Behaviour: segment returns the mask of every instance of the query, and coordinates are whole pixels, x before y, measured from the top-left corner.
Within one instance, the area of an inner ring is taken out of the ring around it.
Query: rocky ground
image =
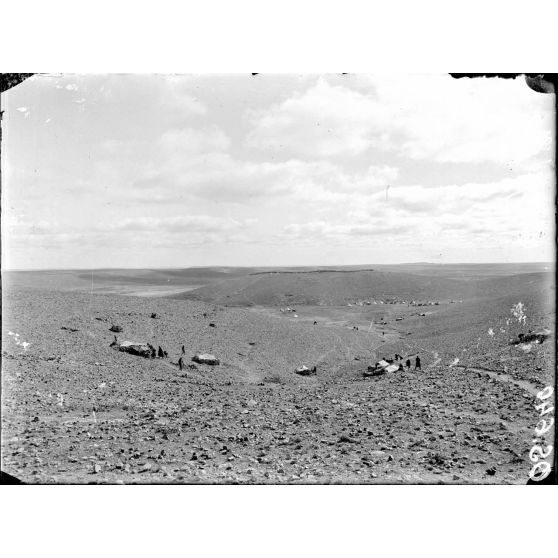
[[[528,457],[538,417],[534,393],[553,377],[551,345],[534,345],[527,354],[486,336],[487,320],[473,313],[461,315],[462,330],[452,332],[451,312],[445,319],[446,328],[433,317],[429,327],[417,326],[412,340],[393,332],[386,338],[378,329],[369,333],[267,316],[261,312],[184,300],[152,299],[12,287],[4,296],[2,372],[2,470],[29,483],[526,483],[531,464]],[[420,352],[424,369],[365,379],[361,373],[382,351],[413,355]],[[114,334],[121,340],[143,341],[162,346],[170,355],[165,359],[145,359],[110,349]],[[190,359],[197,352],[209,352],[222,360],[220,366],[193,365]],[[292,371],[302,364],[319,367],[317,376],[299,377]],[[184,344],[188,368],[180,372],[176,363]],[[479,337],[483,339],[469,358],[465,350]],[[459,365],[448,367],[457,353],[461,354]],[[122,326],[122,334],[109,331],[111,325]]]

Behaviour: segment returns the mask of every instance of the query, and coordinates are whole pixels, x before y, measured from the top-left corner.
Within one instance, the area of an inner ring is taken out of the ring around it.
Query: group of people
[[[148,346],[151,351],[151,358],[167,358],[169,354],[160,347],[162,346],[158,346],[158,350],[155,349],[155,347],[148,343]]]
[[[384,358],[382,359],[390,364],[393,364],[395,360],[396,361],[403,360],[404,357],[396,353],[394,356],[394,359],[388,359]],[[413,369],[418,370],[416,369],[422,370],[420,356],[419,358],[418,354],[415,360],[415,368]],[[411,368],[411,360],[407,358],[405,364],[406,368],[409,369]],[[404,365],[400,364],[400,368],[398,369],[402,370]]]
[[[168,354],[167,351],[163,350],[161,346],[158,346],[158,349],[155,349],[155,347],[148,343],[148,347],[150,348],[151,352],[151,358],[168,358]],[[181,372],[185,367],[185,363],[183,357],[186,353],[184,344],[181,348],[181,355],[178,361],[178,365]],[[116,341],[116,335],[115,337],[115,343]]]

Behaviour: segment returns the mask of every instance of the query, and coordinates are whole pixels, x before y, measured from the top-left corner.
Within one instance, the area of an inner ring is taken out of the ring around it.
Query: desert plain
[[[526,484],[532,464],[529,458],[538,417],[536,393],[554,382],[555,285],[553,264],[515,264],[457,265],[411,264],[399,265],[308,268],[224,268],[16,271],[2,273],[2,470],[26,483],[306,483],[381,483]],[[111,348],[115,335],[119,341],[147,342],[168,352],[166,358],[144,358]],[[401,354],[404,370],[366,377],[368,366]],[[517,343],[519,333],[547,331],[544,343]],[[195,364],[191,359],[202,352],[217,356],[220,365]],[[297,375],[294,370],[303,365],[317,370],[312,376]],[[550,432],[543,441],[554,443]],[[417,355],[422,368],[415,369]]]

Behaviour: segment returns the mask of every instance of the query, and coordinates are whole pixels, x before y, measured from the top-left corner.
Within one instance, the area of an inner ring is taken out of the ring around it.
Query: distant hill
[[[98,269],[52,270],[2,271],[2,278],[5,284],[25,287],[61,290],[91,290],[93,286],[97,288],[101,287],[108,288],[126,286],[134,287],[143,286],[186,287],[203,285],[213,282],[249,274],[259,270],[255,268],[216,268],[205,267],[201,268],[169,269]]]
[[[2,271],[4,287],[12,285],[42,289],[120,292],[128,288],[131,294],[146,287],[160,288],[161,293],[167,290],[172,298],[194,299],[229,306],[343,305],[372,299],[433,300],[491,298],[509,295],[518,298],[535,295],[547,297],[554,287],[554,270],[540,271],[536,266],[547,267],[543,264],[470,264],[442,266],[431,264],[402,264],[398,266],[342,266],[265,268],[261,267],[202,267],[179,269],[125,269]]]
[[[201,300],[230,306],[271,305],[342,305],[360,300],[398,298],[403,300],[418,299],[442,300],[471,297],[476,293],[475,284],[451,279],[403,273],[375,271],[359,271],[345,272],[320,270],[315,272],[275,272],[254,274],[207,285],[179,296],[183,298]],[[492,290],[493,284],[486,284]]]
[[[454,264],[438,264],[430,263],[386,264],[371,266],[380,271],[390,271],[449,278],[464,280],[516,275],[530,273],[535,273],[554,272],[555,267],[555,263],[533,262],[528,262],[524,263],[494,263],[472,264],[468,263]]]
[[[213,283],[174,297],[206,301],[229,306],[243,306],[260,305],[264,306],[327,305],[343,305],[361,300],[397,298],[401,300],[439,300],[496,297],[504,295],[540,294],[553,288],[553,273],[527,273],[511,276],[470,278],[466,281],[448,278],[396,272],[372,271],[320,271],[256,273]]]

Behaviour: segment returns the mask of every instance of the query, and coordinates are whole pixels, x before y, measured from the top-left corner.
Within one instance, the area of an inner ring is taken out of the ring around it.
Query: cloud
[[[387,166],[371,166],[361,172],[346,172],[342,166],[323,161],[311,161],[291,160],[276,162],[261,162],[238,159],[225,152],[205,152],[186,154],[178,148],[169,148],[132,185],[134,199],[149,202],[169,203],[186,196],[228,203],[266,202],[280,197],[316,203],[334,201],[341,195],[369,195],[383,188],[398,177],[398,169]]]
[[[237,160],[227,153],[205,153],[181,159],[177,153],[166,160],[168,164],[162,164],[160,172],[137,179],[132,185],[134,200],[147,202],[171,203],[183,197],[197,198],[216,202],[239,203],[259,199],[272,198],[288,191],[289,187],[288,181],[283,180],[280,165]]]
[[[341,224],[334,224],[330,222],[322,221],[316,221],[299,224],[289,224],[283,228],[283,232],[284,236],[291,239],[318,238],[329,239],[341,239],[344,237],[366,237],[371,238],[389,235],[395,235],[400,236],[407,233],[412,229],[412,225],[403,221],[397,220],[389,221],[391,220],[370,216],[365,222],[357,223],[348,222]]]
[[[215,127],[171,129],[167,131],[151,142],[140,141],[135,145],[125,142],[108,141],[104,143],[106,161],[99,163],[100,167],[110,167],[110,162],[115,153],[119,154],[118,163],[123,175],[119,182],[129,183],[132,197],[137,201],[160,203],[171,203],[182,197],[189,196],[232,203],[271,199],[281,196],[297,194],[301,198],[300,192],[319,192],[327,199],[332,199],[340,192],[355,192],[370,193],[396,179],[398,175],[398,168],[386,165],[370,165],[363,171],[347,173],[341,165],[326,161],[304,161],[296,158],[283,161],[260,161],[240,158],[231,154],[231,140],[220,128]]]
[[[441,162],[465,162],[494,161],[502,163],[524,161],[550,149],[553,123],[553,95],[543,95],[532,91],[521,77],[511,80],[485,78],[456,80],[446,76],[412,76],[403,80],[397,79],[384,79],[374,84],[379,100],[397,115],[393,125],[406,138],[399,147],[404,155],[417,159],[431,159]]]
[[[193,155],[226,151],[230,148],[230,140],[222,130],[215,126],[210,128],[191,128],[171,129],[162,134],[155,146],[158,151],[157,156],[165,158],[175,157],[180,158]]]
[[[133,107],[134,113],[137,119],[140,110],[144,110],[143,116],[148,117],[152,115],[161,119],[165,127],[170,123],[181,127],[185,121],[191,121],[193,117],[198,117],[206,115],[208,111],[207,106],[194,95],[194,84],[190,76],[154,75],[129,75],[124,79],[117,75],[104,75],[85,80],[80,90],[87,92],[92,101],[108,104],[118,108],[123,115],[127,115],[129,106]]]
[[[283,102],[262,110],[251,110],[246,114],[253,128],[247,138],[247,146],[263,150],[281,150],[285,153],[302,157],[354,156],[366,151],[370,146],[381,141],[381,130],[387,126],[389,117],[374,99],[353,90],[340,86],[332,86],[323,78],[319,78],[316,84],[301,94],[297,94]]]
[[[190,215],[165,218],[142,217],[126,219],[120,223],[112,225],[111,229],[117,231],[151,231],[175,233],[188,232],[224,232],[238,229],[246,225],[246,223],[229,218],[216,217],[207,215]]]
[[[474,184],[425,187],[418,185],[391,187],[387,198],[384,190],[368,195],[340,194],[337,200],[330,205],[329,220],[290,223],[282,228],[282,235],[288,239],[312,239],[367,237],[389,237],[395,239],[413,237],[443,242],[444,237],[458,238],[474,246],[476,241],[497,240],[508,244],[512,235],[518,234],[533,238],[542,230],[550,230],[553,225],[552,194],[551,178],[545,175],[525,175],[512,179],[505,179],[492,184]]]
[[[447,75],[438,75],[393,77],[355,76],[359,90],[328,83],[327,78],[319,78],[314,86],[266,109],[248,111],[247,116],[252,126],[247,138],[247,145],[260,150],[281,152],[288,156],[326,157],[355,156],[364,153],[392,152],[412,159],[459,163],[496,162],[502,164],[525,164],[534,157],[549,152],[552,146],[553,114],[553,96],[536,93],[527,87],[523,78],[512,80],[484,79],[454,79]]]
[[[11,110],[4,201],[3,241],[20,261],[35,258],[55,266],[41,251],[69,247],[67,262],[88,260],[83,246],[100,261],[143,258],[145,246],[188,247],[199,247],[199,261],[204,261],[204,245],[212,244],[208,254],[230,255],[217,245],[239,242],[238,261],[276,261],[275,247],[283,242],[282,257],[303,262],[306,257],[367,261],[371,245],[385,258],[413,259],[422,245],[431,252],[438,246],[474,260],[477,247],[497,243],[496,260],[515,249],[520,234],[528,258],[547,242],[554,227],[552,155],[548,149],[552,96],[534,93],[520,80],[454,80],[447,76],[376,77],[372,76],[312,77],[265,92],[254,102],[254,90],[238,81],[221,95],[224,80],[177,76],[70,76],[59,78],[40,77],[26,87],[11,89]],[[290,250],[291,245],[304,245],[309,251]],[[189,258],[191,250],[174,250]],[[34,137],[34,147],[30,152],[28,137]],[[248,221],[258,217],[258,226]]]

